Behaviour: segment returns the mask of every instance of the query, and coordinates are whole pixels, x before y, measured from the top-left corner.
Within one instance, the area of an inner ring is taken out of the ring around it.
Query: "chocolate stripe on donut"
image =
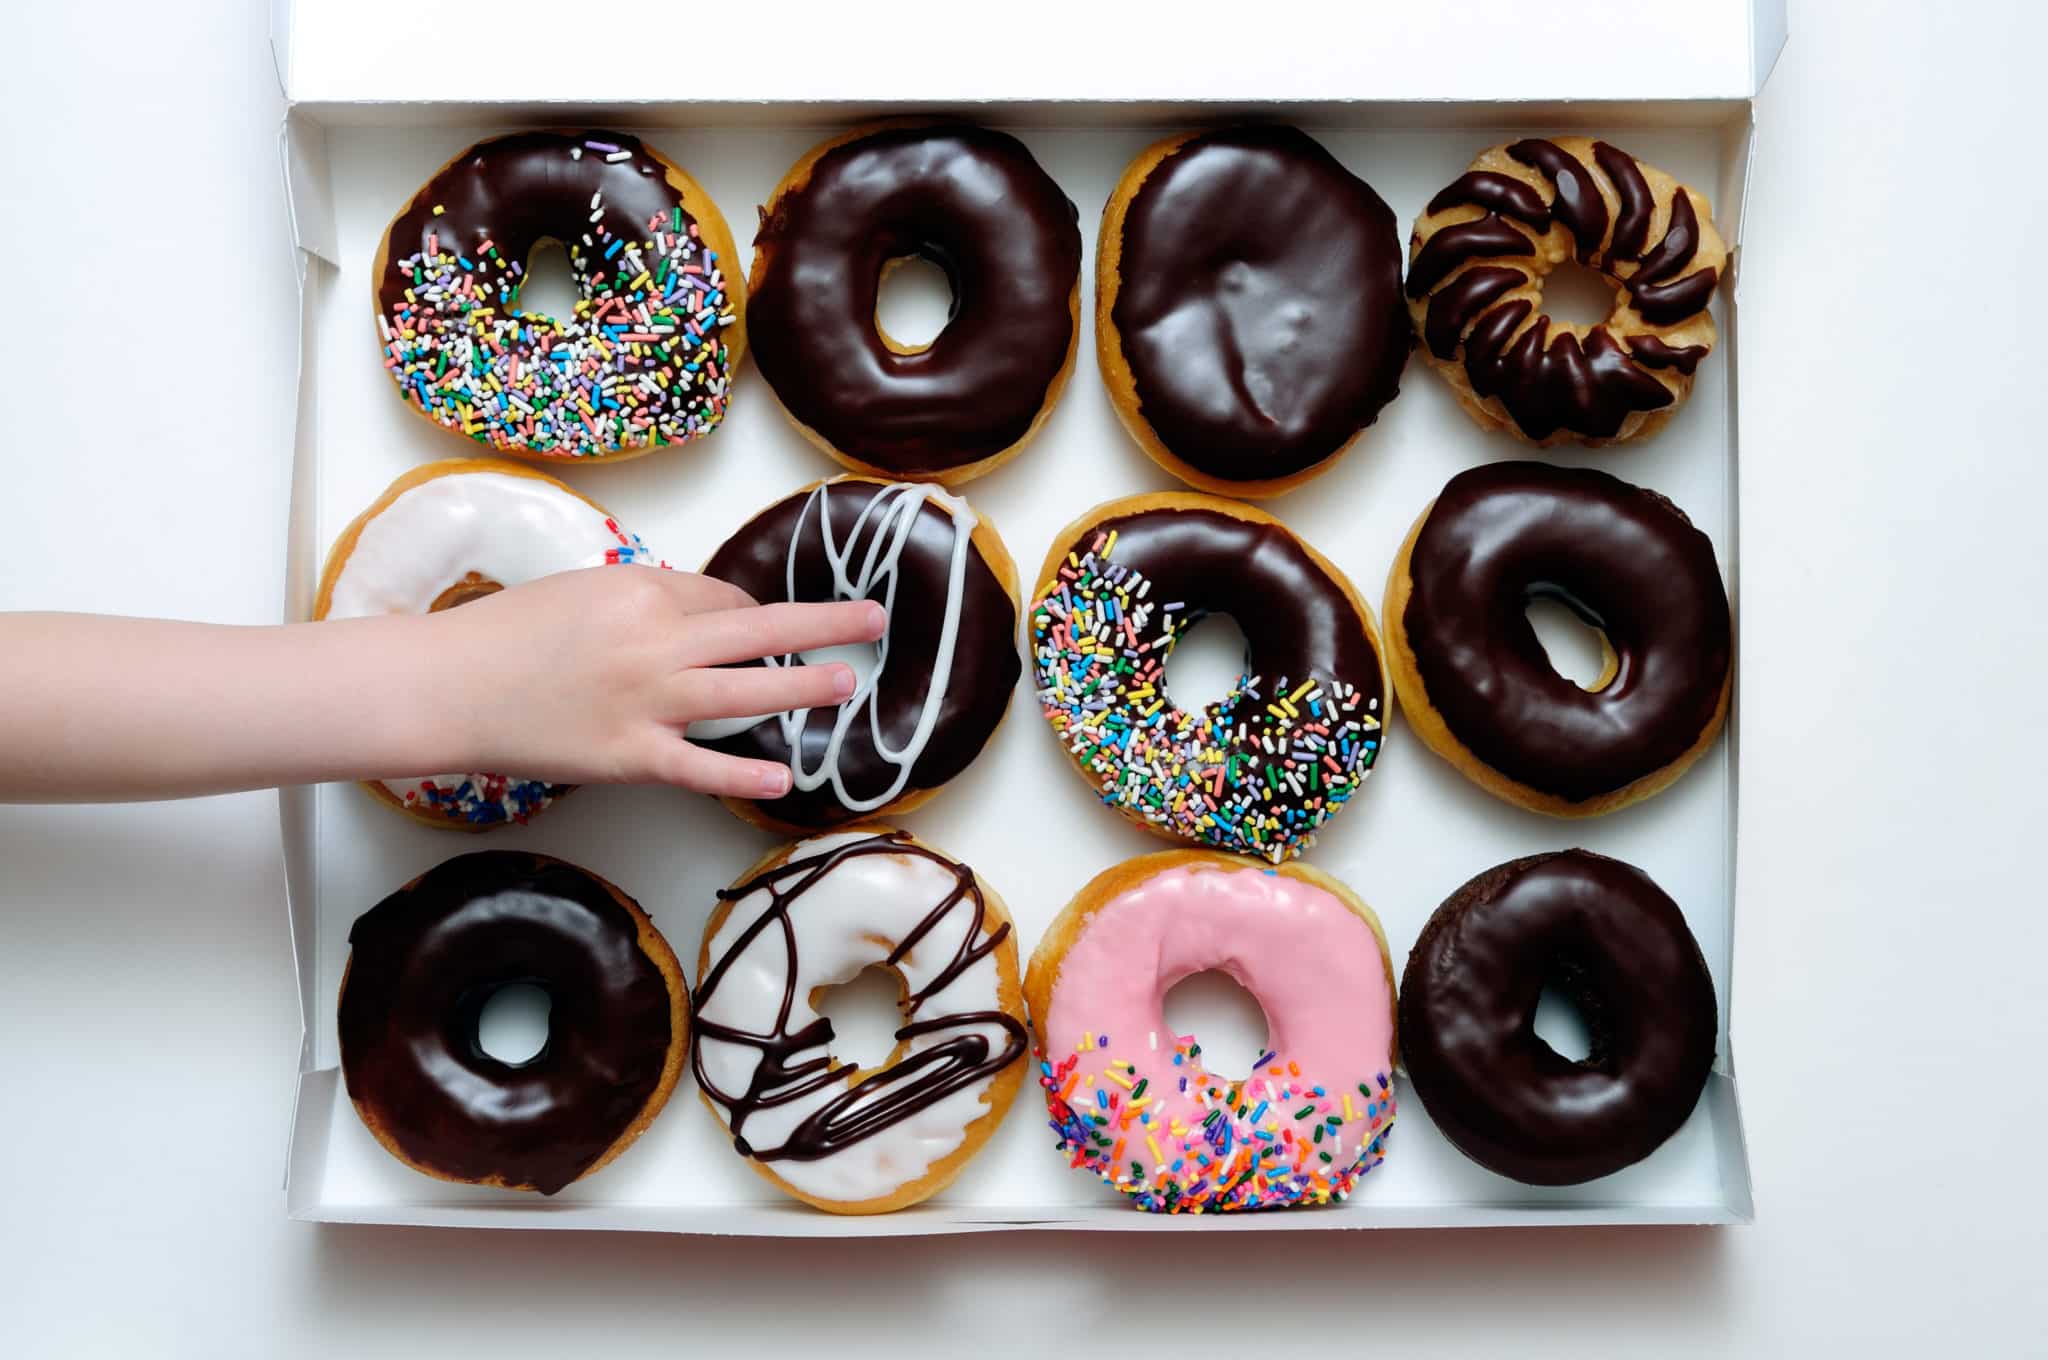
[[[1483,396],[1498,395],[1523,431],[1537,440],[1563,427],[1595,438],[1613,435],[1630,412],[1662,408],[1674,400],[1669,389],[1637,367],[1605,328],[1594,328],[1583,344],[1569,331],[1549,337],[1550,319],[1541,315],[1502,355],[1482,348],[1476,331],[1467,350],[1479,352],[1471,371],[1474,389]]]
[[[839,846],[824,855],[791,859],[718,894],[721,901],[737,901],[765,887],[771,903],[709,967],[697,989],[698,1041],[692,1064],[701,1090],[726,1109],[736,1151],[760,1161],[818,1160],[877,1133],[1008,1066],[1026,1051],[1026,1030],[1017,1019],[1001,1011],[962,1012],[918,1021],[919,1010],[975,963],[994,951],[1011,932],[1008,922],[983,935],[988,905],[971,869],[910,842],[905,833],[892,831]],[[779,1145],[751,1144],[743,1132],[747,1120],[759,1110],[783,1105],[847,1080],[857,1067],[833,1061],[828,1050],[834,1031],[824,1016],[792,1034],[788,1029],[798,979],[797,932],[789,916],[804,894],[847,860],[866,855],[920,855],[954,876],[956,886],[893,948],[884,965],[894,967],[955,910],[970,909],[974,916],[953,956],[924,987],[902,1002],[906,1023],[894,1033],[898,1042],[955,1029],[966,1031],[911,1053],[891,1066],[870,1073],[799,1122]],[[771,1032],[754,1033],[701,1018],[711,998],[748,945],[771,926],[784,937],[786,965],[779,1015]],[[724,1092],[706,1075],[701,1043],[708,1038],[756,1048],[762,1055],[744,1092]],[[1004,1045],[998,1050],[973,1026],[995,1026],[1004,1033]]]
[[[1631,291],[1674,275],[1693,259],[1699,243],[1698,221],[1689,196],[1681,189],[1673,194],[1670,222],[1665,234],[1655,249],[1641,261],[1639,269],[1629,277]]]
[[[1708,267],[1668,284],[1643,286],[1631,281],[1629,285],[1638,313],[1651,324],[1668,325],[1683,321],[1705,308],[1718,282],[1717,271]]]
[[[1425,338],[1431,352],[1439,358],[1449,359],[1454,354],[1466,327],[1476,315],[1501,295],[1527,283],[1528,275],[1515,268],[1480,266],[1468,270],[1430,299],[1425,328]]]
[[[1533,256],[1535,251],[1529,237],[1498,215],[1490,213],[1485,217],[1447,227],[1435,233],[1423,247],[1411,265],[1406,287],[1407,297],[1418,300],[1461,265],[1475,258]]]
[[[1506,149],[1509,156],[1544,173],[1553,183],[1556,195],[1550,209],[1556,219],[1568,228],[1576,241],[1578,258],[1586,261],[1598,250],[1608,225],[1607,208],[1586,168],[1575,158],[1553,143],[1543,139],[1529,139],[1512,144]]]
[[[1634,158],[1602,140],[1593,144],[1595,161],[1614,186],[1620,202],[1620,210],[1614,221],[1614,232],[1604,257],[1610,263],[1637,259],[1646,241],[1654,206],[1654,197]]]
[[[1525,182],[1496,172],[1472,171],[1462,176],[1434,197],[1427,206],[1426,213],[1435,214],[1454,206],[1472,205],[1526,222],[1539,232],[1547,232],[1551,224],[1551,211],[1538,192]]]
[[[1704,346],[1673,347],[1652,335],[1632,335],[1627,338],[1631,354],[1637,363],[1652,369],[1675,369],[1689,376],[1694,372],[1698,364],[1710,351]]]

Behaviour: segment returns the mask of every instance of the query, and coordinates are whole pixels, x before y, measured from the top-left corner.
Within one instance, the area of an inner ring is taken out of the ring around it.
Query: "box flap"
[[[1786,34],[1785,0],[1698,0],[1686,6],[1641,5],[1638,0],[1589,0],[1564,21],[1554,8],[1504,0],[1386,10],[1338,7],[1307,31],[1232,37],[1244,11],[1189,5],[1167,26],[1149,6],[1072,5],[1073,19],[1003,24],[999,41],[963,44],[959,8],[920,0],[896,7],[886,25],[859,6],[820,7],[742,48],[760,57],[737,60],[729,45],[705,41],[701,12],[684,5],[634,11],[631,48],[646,60],[588,61],[552,40],[564,17],[551,6],[494,8],[485,42],[474,10],[397,0],[272,0],[273,44],[288,100],[301,104],[417,101],[593,104],[881,101],[938,105],[1021,100],[1642,100],[1751,98],[1771,69]]]

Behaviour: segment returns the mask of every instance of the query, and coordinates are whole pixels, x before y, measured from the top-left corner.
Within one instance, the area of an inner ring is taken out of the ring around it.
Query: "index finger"
[[[886,611],[872,600],[828,603],[781,603],[703,613],[691,621],[684,649],[685,665],[710,665],[749,660],[836,645],[873,641],[881,636],[886,626]]]

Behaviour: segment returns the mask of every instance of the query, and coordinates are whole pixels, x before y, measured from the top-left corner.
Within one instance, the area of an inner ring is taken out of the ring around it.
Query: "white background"
[[[2031,757],[2041,738],[2043,437],[2031,422],[2039,388],[2038,242],[2048,239],[2048,195],[2038,182],[2038,61],[2048,22],[2017,0],[2004,6],[1794,5],[1791,42],[1766,93],[1744,264],[1744,639],[1772,646],[1748,662],[1736,1035],[1760,1216],[1754,1228],[1094,1239],[1046,1235],[860,1244],[324,1228],[285,1222],[278,1187],[297,1028],[271,794],[121,810],[0,808],[0,1354],[272,1355],[490,1349],[499,1354],[945,1343],[1393,1349],[1408,1353],[1767,1352],[1855,1340],[1864,1349],[2012,1353],[2039,1345],[2028,1302],[2042,1258],[2040,912]],[[14,319],[1,330],[0,608],[74,608],[263,623],[279,616],[293,310],[274,149],[279,105],[259,6],[210,15],[153,5],[121,18],[47,5],[0,20],[10,115],[0,146],[0,223]],[[568,59],[537,34],[529,60]]]

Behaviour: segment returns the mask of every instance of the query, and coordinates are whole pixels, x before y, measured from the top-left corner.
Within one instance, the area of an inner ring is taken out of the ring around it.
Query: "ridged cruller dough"
[[[684,213],[697,223],[701,239],[732,267],[722,272],[736,321],[723,329],[728,354],[727,372],[737,376],[746,352],[746,294],[750,281],[737,267],[739,256],[729,225],[708,192],[683,168],[643,141],[640,150],[663,169],[664,181],[679,195]],[[373,323],[381,312],[375,286],[389,268],[391,236],[400,221],[413,210],[422,194],[458,162],[475,153],[472,145],[443,162],[396,212],[383,230],[371,269]],[[676,446],[650,443],[643,446],[567,459],[514,446],[493,449],[494,454],[549,464],[615,464]],[[443,433],[453,433],[419,405],[408,400],[402,403],[414,416]],[[536,129],[565,136],[582,136],[585,130],[572,127]]]
[[[1044,401],[1024,434],[1004,449],[974,462],[943,469],[925,470],[911,476],[865,462],[836,447],[824,435],[800,421],[783,405],[784,414],[803,437],[849,471],[877,480],[913,480],[934,482],[952,491],[992,471],[1019,454],[1039,432],[1062,395],[1074,365],[1078,345],[1081,284],[1078,274],[1068,303],[1072,324],[1066,357],[1046,391]],[[878,120],[862,124],[818,143],[805,153],[778,182],[761,211],[763,221],[773,217],[783,196],[799,193],[809,184],[814,167],[830,151],[881,132],[957,125],[956,119],[911,116]],[[758,240],[747,278],[748,289],[757,288],[772,265],[775,244]],[[898,354],[920,353],[930,345],[905,345],[877,324],[877,330],[886,348]],[[905,810],[899,807],[882,810],[888,812]],[[884,275],[897,266],[892,261]]]
[[[1121,288],[1124,226],[1130,204],[1153,172],[1184,145],[1205,134],[1197,129],[1164,137],[1144,149],[1127,166],[1111,194],[1101,218],[1096,248],[1096,299],[1094,325],[1098,366],[1112,406],[1126,432],[1157,465],[1196,490],[1219,496],[1258,500],[1278,497],[1331,469],[1357,442],[1368,427],[1361,427],[1326,457],[1291,475],[1266,479],[1234,481],[1209,474],[1174,455],[1142,413],[1134,375],[1111,315]]]
[[[786,1194],[822,1210],[852,1216],[889,1213],[922,1202],[950,1185],[997,1129],[1020,1088],[1029,1058],[1028,1051],[994,1076],[983,1100],[987,1111],[966,1126],[961,1144],[917,1177],[886,1194],[857,1202],[825,1199],[792,1186],[774,1170],[774,1164],[749,1157],[744,1159],[754,1171]],[[1006,1014],[1028,1025],[1019,968],[1015,926],[1003,900],[982,876],[973,874],[986,908],[981,934],[983,939],[1007,924],[1010,933],[992,953],[998,975],[998,1005]],[[710,945],[735,908],[734,901],[721,900],[705,925],[694,973],[700,988],[711,966]],[[863,822],[819,834],[825,836],[904,834],[908,843],[956,865],[961,862],[885,823]],[[733,890],[784,863],[805,843],[800,840],[771,849],[731,882]],[[873,1072],[893,1067],[908,1051],[901,1040],[878,1067],[851,1069],[845,1078],[849,1087]],[[726,1121],[716,1102],[699,1086],[699,1098],[723,1130]]]
[[[1421,358],[1445,380],[1468,415],[1485,430],[1502,431],[1541,448],[1568,442],[1595,448],[1654,435],[1679,411],[1692,390],[1695,375],[1673,367],[1637,366],[1672,394],[1671,404],[1652,410],[1631,412],[1611,437],[1587,437],[1565,429],[1534,439],[1520,428],[1499,396],[1479,396],[1466,369],[1464,339],[1483,316],[1519,299],[1528,302],[1532,311],[1514,330],[1504,350],[1542,320],[1550,322],[1546,346],[1567,332],[1583,343],[1596,329],[1605,329],[1627,351],[1630,336],[1648,336],[1674,349],[1705,348],[1694,364],[1707,361],[1719,335],[1707,306],[1672,324],[1656,324],[1641,316],[1623,283],[1641,268],[1640,262],[1606,259],[1615,236],[1620,197],[1610,177],[1596,162],[1591,137],[1548,138],[1580,165],[1607,209],[1607,224],[1599,248],[1584,262],[1615,284],[1615,307],[1605,320],[1589,325],[1544,317],[1542,279],[1558,265],[1576,258],[1576,242],[1570,229],[1554,216],[1547,232],[1511,217],[1500,218],[1532,242],[1533,256],[1482,256],[1463,264],[1408,305],[1419,337],[1424,335],[1430,298],[1472,268],[1516,267],[1529,276],[1526,282],[1491,301],[1460,330],[1460,344],[1448,358],[1437,357],[1426,340],[1418,345]],[[1666,283],[1711,268],[1725,281],[1730,254],[1714,223],[1709,198],[1655,167],[1631,157],[1655,199],[1643,253],[1654,250],[1671,224],[1673,198],[1683,192],[1696,215],[1699,239],[1692,259]],[[1506,143],[1483,150],[1466,169],[1505,176],[1531,186],[1547,203],[1555,203],[1556,187],[1540,169],[1513,159]],[[1415,221],[1408,254],[1411,266],[1432,237],[1446,227],[1487,217],[1487,208],[1456,203],[1435,214],[1425,210]]]
[[[1155,511],[1207,510],[1249,523],[1280,528],[1342,590],[1380,663],[1381,708],[1378,715],[1382,748],[1395,716],[1396,688],[1389,670],[1386,651],[1371,606],[1346,574],[1309,542],[1292,533],[1275,515],[1240,501],[1194,491],[1163,491],[1125,497],[1102,503],[1069,522],[1055,537],[1040,568],[1031,597],[1034,606],[1055,588],[1059,570],[1073,544],[1086,542],[1101,523]],[[1099,782],[1064,742],[1060,743],[1068,764],[1099,799]],[[1170,829],[1126,814],[1126,820],[1160,838],[1180,844],[1185,842]],[[1026,650],[1030,651],[1030,620],[1025,616]],[[1233,863],[1245,862],[1225,854]]]
[[[1725,722],[1731,701],[1734,673],[1732,665],[1722,686],[1716,711],[1693,744],[1677,759],[1617,789],[1578,802],[1520,784],[1484,762],[1453,734],[1439,710],[1430,703],[1403,617],[1413,588],[1410,559],[1418,537],[1436,503],[1434,498],[1411,525],[1390,571],[1383,605],[1387,626],[1388,655],[1407,725],[1435,752],[1471,781],[1502,800],[1539,814],[1576,819],[1600,816],[1653,796],[1671,785],[1714,743]],[[1603,669],[1589,689],[1599,690],[1614,678],[1619,662],[1603,636]]]
[[[664,1109],[682,1073],[690,1048],[690,996],[680,961],[652,919],[631,896],[605,878],[579,866],[573,866],[601,886],[635,919],[637,948],[659,969],[669,995],[672,1032],[661,1075],[656,1087],[637,1116],[600,1157],[575,1177],[578,1182],[601,1170],[636,1141]],[[535,1190],[531,1184],[515,1183],[499,1175],[466,1182],[413,1160],[402,1151],[386,1121],[373,1108],[351,1101],[365,1127],[389,1154],[414,1170],[437,1179],[523,1191]],[[337,1011],[348,985],[351,963],[346,962],[336,1000]],[[400,891],[412,888],[420,880],[414,879]]]
[[[979,507],[975,507],[976,524],[970,538],[974,551],[980,555],[1010,598],[1013,610],[1022,615],[1016,565],[995,525]],[[822,829],[785,822],[770,815],[760,803],[750,800],[722,796],[719,801],[735,816],[752,825],[778,835],[805,838],[838,832],[839,828]],[[899,797],[862,816],[862,822],[892,818],[922,806],[944,789],[945,783],[928,788],[907,787]],[[849,473],[813,480],[772,504],[779,504],[792,497],[805,495],[820,486],[859,483],[883,486],[900,484],[904,479],[861,473]],[[740,536],[773,505],[758,512],[730,537]],[[1002,718],[987,739],[993,742],[1008,714],[1007,707]]]
[[[323,567],[311,615],[314,622],[327,619],[335,586],[367,525],[406,493],[440,477],[481,473],[535,479],[583,502],[602,515],[611,516],[608,510],[561,481],[525,464],[497,458],[465,458],[441,460],[416,467],[404,473],[348,524],[334,542]],[[478,833],[507,824],[502,822],[475,823],[457,820],[405,804],[379,780],[361,781],[360,786],[378,800],[416,821],[432,827]],[[449,583],[448,597],[472,588],[486,593],[504,583],[467,580]],[[566,786],[555,801],[575,790],[573,786]]]

